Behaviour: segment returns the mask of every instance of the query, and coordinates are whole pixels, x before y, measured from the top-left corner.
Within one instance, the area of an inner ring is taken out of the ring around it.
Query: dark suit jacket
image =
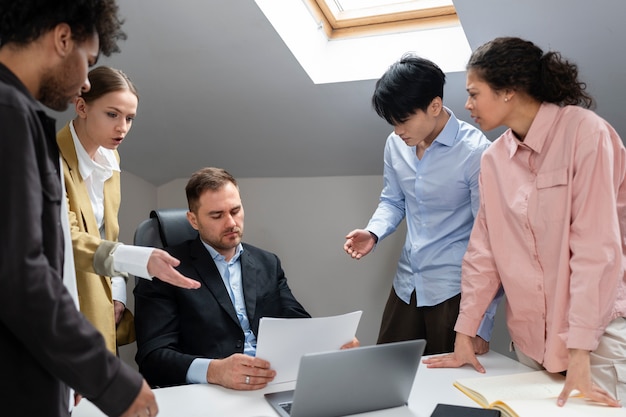
[[[152,386],[164,386],[185,384],[187,371],[194,358],[224,358],[236,353],[243,353],[244,336],[233,305],[215,263],[199,238],[166,249],[182,262],[177,268],[182,274],[201,282],[202,286],[196,290],[181,289],[158,280],[148,281],[141,279],[135,289],[135,322],[138,350],[136,358],[140,371]],[[288,286],[280,261],[276,255],[243,243],[244,251],[241,256],[242,282],[246,308],[252,331],[257,335],[260,317],[299,318],[310,316],[292,294]]]
[[[2,415],[68,417],[69,385],[83,394],[109,415],[120,415],[136,397],[143,382],[141,376],[108,352],[101,336],[78,311],[62,280],[64,239],[60,220],[62,193],[58,150],[56,144],[54,119],[49,118],[20,81],[4,66],[0,64],[0,183],[3,201],[0,205],[0,322],[0,392]]]

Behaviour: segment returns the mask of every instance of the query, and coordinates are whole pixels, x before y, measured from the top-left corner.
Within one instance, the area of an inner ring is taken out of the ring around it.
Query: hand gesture
[[[343,247],[346,252],[354,259],[359,259],[368,254],[372,250],[376,243],[375,239],[369,231],[361,229],[355,229],[346,236],[346,241]]]
[[[200,287],[200,282],[186,277],[179,273],[175,268],[180,262],[179,260],[171,256],[170,254],[163,250],[155,248],[152,252],[149,259],[147,267],[149,274],[163,281],[178,287],[189,289],[196,289]]]
[[[263,388],[274,379],[276,372],[271,369],[268,361],[242,354],[236,353],[224,359],[213,359],[211,362],[207,371],[207,382],[238,390],[255,390]]]

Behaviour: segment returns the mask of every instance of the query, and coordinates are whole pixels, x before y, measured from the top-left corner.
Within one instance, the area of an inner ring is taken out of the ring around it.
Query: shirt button
[[[236,343],[236,348],[241,348],[243,345],[241,340],[238,340]]]

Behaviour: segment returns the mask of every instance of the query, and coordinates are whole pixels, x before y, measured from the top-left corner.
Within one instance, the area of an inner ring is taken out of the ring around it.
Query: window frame
[[[453,5],[432,7],[416,10],[410,5],[401,3],[388,6],[381,6],[358,10],[341,11],[334,5],[333,0],[303,0],[307,5],[328,38],[333,39],[384,34],[388,33],[437,28],[449,26],[461,25]]]

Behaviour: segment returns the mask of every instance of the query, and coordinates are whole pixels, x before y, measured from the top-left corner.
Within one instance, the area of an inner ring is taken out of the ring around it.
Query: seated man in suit
[[[236,180],[226,171],[216,168],[204,168],[193,174],[186,187],[189,210],[187,214],[189,222],[199,233],[199,238],[165,249],[182,263],[176,268],[186,276],[201,282],[201,288],[191,292],[160,281],[140,281],[135,289],[135,321],[138,350],[136,358],[140,371],[152,386],[165,386],[189,383],[212,383],[239,390],[250,390],[263,388],[275,377],[275,372],[267,361],[255,357],[259,321],[261,317],[306,318],[310,316],[289,289],[280,261],[276,255],[241,242],[244,223],[244,212]],[[359,346],[355,339],[343,347]]]

